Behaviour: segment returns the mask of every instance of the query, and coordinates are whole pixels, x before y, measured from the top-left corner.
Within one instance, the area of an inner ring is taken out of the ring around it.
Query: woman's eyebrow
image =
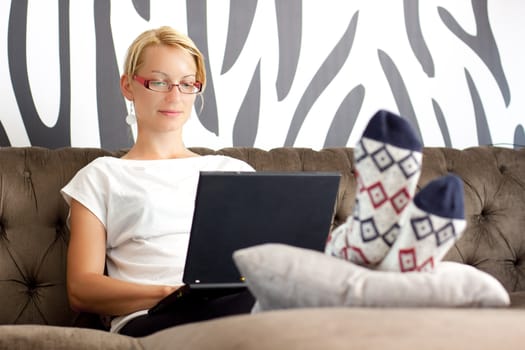
[[[152,73],[157,73],[162,75],[166,78],[170,80],[172,80],[170,76],[166,73],[161,71],[153,70],[152,69]],[[184,76],[180,79],[182,79],[190,77],[196,77],[196,74],[189,74]]]
[[[153,70],[152,69],[152,73],[157,73],[162,75],[166,77],[167,78],[169,78],[169,75],[166,73],[161,71]]]

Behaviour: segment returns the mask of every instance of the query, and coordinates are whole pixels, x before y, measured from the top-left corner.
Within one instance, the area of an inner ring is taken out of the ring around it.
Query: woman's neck
[[[139,134],[135,143],[131,148],[128,153],[123,156],[124,159],[150,160],[165,159],[185,158],[198,156],[199,155],[186,148],[181,138],[174,138],[176,137],[167,138],[157,137],[141,138]]]

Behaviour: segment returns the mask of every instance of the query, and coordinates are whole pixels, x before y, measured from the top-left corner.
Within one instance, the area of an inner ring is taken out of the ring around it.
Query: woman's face
[[[147,130],[159,132],[180,131],[190,116],[196,96],[195,94],[185,94],[180,92],[177,86],[173,86],[172,90],[168,92],[160,92],[149,90],[140,81],[133,80],[129,82],[129,89],[132,95],[126,98],[134,101],[136,116],[139,130]],[[196,65],[193,57],[182,49],[163,45],[155,45],[146,48],[143,53],[143,63],[136,75],[147,80],[163,81],[174,84],[178,84],[182,81],[195,82]]]

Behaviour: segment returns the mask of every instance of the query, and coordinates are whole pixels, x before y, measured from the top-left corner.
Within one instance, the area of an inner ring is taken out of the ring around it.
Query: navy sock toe
[[[432,181],[414,196],[414,202],[417,207],[429,213],[443,217],[458,219],[464,219],[464,207],[463,184],[460,178],[453,174],[449,174]]]
[[[363,136],[372,139],[406,149],[417,151],[421,151],[422,147],[422,144],[416,132],[408,121],[401,117],[395,114],[385,110],[379,110],[371,119],[364,131]]]

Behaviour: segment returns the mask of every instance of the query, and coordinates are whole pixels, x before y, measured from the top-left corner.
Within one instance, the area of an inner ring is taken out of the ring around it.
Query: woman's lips
[[[172,110],[160,110],[159,112],[165,116],[174,117],[182,115],[182,111]]]

